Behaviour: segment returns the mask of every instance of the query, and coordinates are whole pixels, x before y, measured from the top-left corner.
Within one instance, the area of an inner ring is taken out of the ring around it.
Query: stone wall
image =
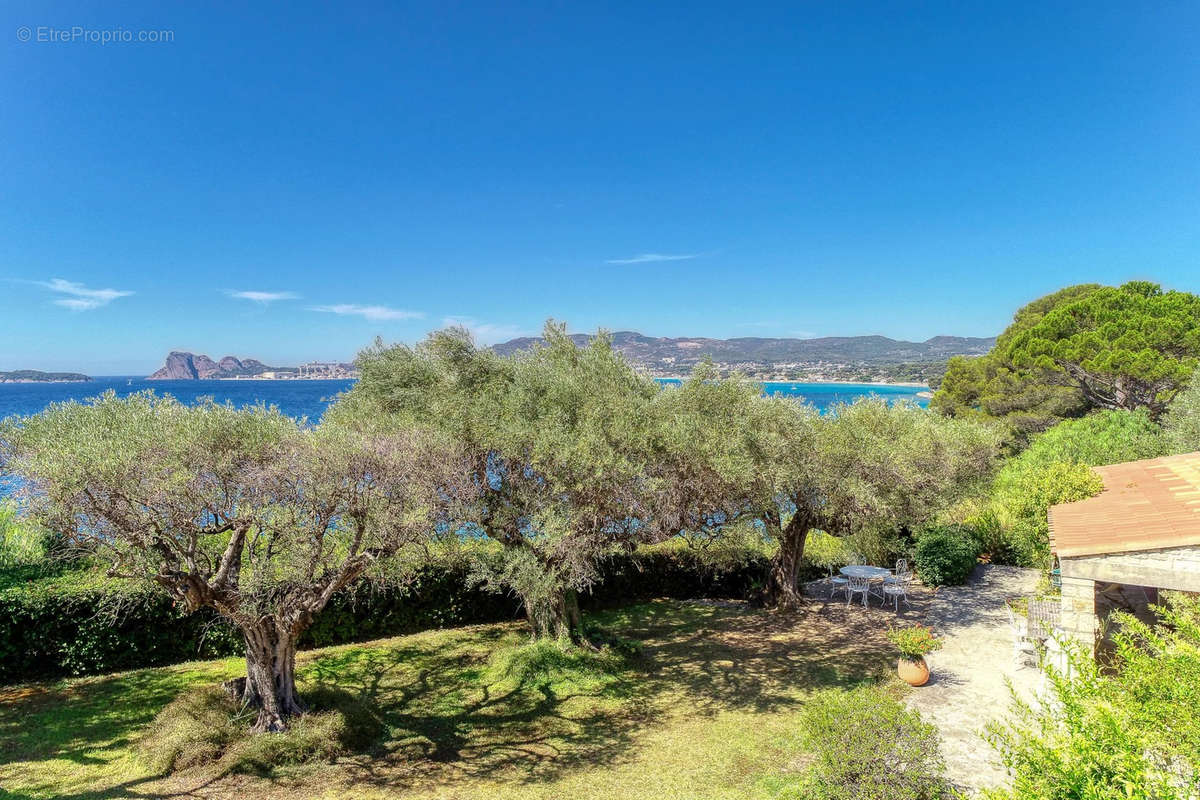
[[[1092,647],[1095,643],[1098,630],[1097,611],[1097,583],[1104,593],[1111,594],[1115,591],[1113,584],[1142,588],[1200,592],[1200,546],[1060,558],[1062,581],[1062,629]],[[1101,604],[1105,609],[1114,604],[1104,600]]]
[[[1154,550],[1060,558],[1061,573],[1065,577],[1083,578],[1106,583],[1116,583],[1192,592],[1200,592],[1200,547],[1183,547]]]
[[[1095,611],[1095,581],[1086,578],[1068,577],[1064,571],[1061,587],[1061,596],[1062,608],[1060,624],[1065,633],[1080,640],[1090,647],[1094,646],[1097,627],[1097,621]]]

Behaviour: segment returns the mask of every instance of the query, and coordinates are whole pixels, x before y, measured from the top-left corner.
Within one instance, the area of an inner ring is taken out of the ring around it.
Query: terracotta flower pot
[[[902,657],[898,661],[897,671],[900,678],[913,687],[924,685],[929,679],[930,671],[923,657],[912,660]]]

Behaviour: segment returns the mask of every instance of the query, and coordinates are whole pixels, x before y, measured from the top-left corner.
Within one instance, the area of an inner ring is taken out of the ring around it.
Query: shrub
[[[0,571],[0,683],[67,674],[79,675],[158,665],[192,659],[231,655],[242,651],[241,640],[212,613],[183,614],[161,591],[143,584],[114,585],[92,570],[47,564]]]
[[[0,570],[0,684],[65,675],[83,675],[240,654],[244,647],[238,634],[215,614],[204,611],[189,615],[173,607],[169,598],[152,585],[110,582],[94,571],[50,563]],[[408,584],[379,586],[365,579],[334,597],[302,637],[300,646],[307,648],[362,641],[430,629],[518,618],[522,610],[516,598],[467,586],[468,558],[439,559],[416,570]],[[582,606],[595,608],[660,597],[745,597],[765,578],[768,561],[763,550],[742,552],[736,559],[718,560],[675,546],[628,554],[614,554],[600,561],[601,583],[580,599]],[[613,640],[609,645],[619,651],[636,647]]]
[[[1089,649],[1075,644],[1068,650],[1068,669],[1047,668],[1049,693],[1037,705],[1014,699],[1013,711],[1006,721],[988,726],[988,740],[999,751],[1012,777],[1012,789],[990,792],[990,800],[1115,800],[1119,798],[1152,798],[1156,800],[1190,800],[1200,795],[1200,720],[1195,713],[1200,701],[1200,599],[1176,596],[1157,609],[1162,622],[1152,627],[1124,613],[1114,613],[1116,657],[1111,664],[1098,665]]]
[[[1046,566],[1049,561],[1048,512],[1050,507],[1057,504],[1082,500],[1093,496],[1103,488],[1102,480],[1087,464],[1067,462],[1050,462],[1033,468],[1016,470],[1009,474],[1002,473],[1005,482],[999,484],[993,501],[1007,520],[1004,539],[1010,562],[1024,566]]]
[[[618,672],[625,668],[625,656],[613,648],[605,646],[598,650],[574,645],[568,640],[562,641],[544,638],[539,638],[519,647],[499,651],[492,655],[491,669],[499,680],[508,680],[521,684],[550,684],[578,677],[595,677]]]
[[[1001,486],[1009,475],[1027,469],[1037,469],[1058,462],[1077,463],[1097,466],[1160,456],[1167,451],[1161,430],[1144,409],[1134,411],[1112,410],[1095,412],[1082,418],[1064,420],[1034,438],[1030,446],[1009,464],[996,479]]]
[[[47,539],[46,532],[31,523],[19,519],[15,502],[0,500],[0,568],[4,568],[25,565],[35,565],[45,558]]]
[[[138,751],[143,760],[160,774],[213,765],[218,773],[245,772],[268,774],[278,767],[314,762],[328,762],[342,755],[362,750],[379,738],[383,730],[370,712],[348,693],[321,687],[307,688],[304,694],[312,710],[297,719],[287,732],[268,735],[253,734],[248,729],[255,713],[245,709],[218,686],[207,686],[190,690],[169,703],[155,718],[139,741]]]
[[[913,565],[922,582],[930,586],[953,585],[963,584],[971,574],[978,560],[979,546],[973,532],[964,526],[952,525],[927,529],[918,536],[913,557]]]
[[[895,645],[901,656],[909,660],[917,660],[941,648],[943,642],[935,637],[931,629],[925,626],[915,625],[907,627],[892,629],[887,634],[889,640]]]
[[[930,800],[943,797],[947,790],[936,728],[921,720],[919,713],[909,709],[878,687],[861,687],[850,691],[828,691],[814,696],[805,707],[802,717],[801,741],[811,760],[794,783],[785,787],[777,796],[791,800]]]
[[[965,520],[977,531],[993,561],[1024,566],[1046,566],[1049,561],[1047,515],[1050,505],[1085,499],[1100,491],[1101,481],[1089,467],[1159,456],[1167,452],[1167,444],[1161,431],[1144,410],[1097,412],[1082,418],[1065,420],[1037,436],[1026,450],[1008,461],[995,478],[987,504]]]

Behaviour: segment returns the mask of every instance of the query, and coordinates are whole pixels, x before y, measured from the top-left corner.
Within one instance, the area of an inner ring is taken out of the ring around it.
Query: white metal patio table
[[[892,574],[891,570],[883,567],[870,566],[866,565],[847,565],[840,568],[840,573],[849,578],[854,578],[865,579],[873,583],[880,582]],[[882,600],[882,595],[875,595],[880,597]]]

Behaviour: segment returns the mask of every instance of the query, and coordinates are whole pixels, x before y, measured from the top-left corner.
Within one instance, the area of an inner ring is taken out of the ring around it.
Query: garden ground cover
[[[645,643],[643,654],[602,670],[591,660],[566,657],[522,661],[527,633],[520,622],[471,626],[304,652],[300,663],[301,692],[334,692],[352,698],[373,714],[379,736],[361,752],[324,763],[265,769],[200,767],[164,777],[150,766],[143,752],[163,743],[142,742],[156,715],[176,696],[240,674],[244,664],[237,658],[0,689],[0,798],[246,797],[285,798],[388,797],[532,800],[536,798],[790,798],[806,757],[799,744],[798,718],[809,694],[889,679],[894,660],[877,621],[841,604],[813,605],[795,614],[775,614],[717,602],[656,601],[591,616],[615,634]]]

